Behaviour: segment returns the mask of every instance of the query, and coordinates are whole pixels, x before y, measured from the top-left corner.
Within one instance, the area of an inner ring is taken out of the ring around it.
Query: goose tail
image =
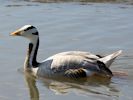
[[[116,57],[118,57],[122,52],[122,50],[120,50],[118,51],[104,57],[99,59],[99,61],[103,62],[106,66],[107,67],[109,68],[111,64],[112,64]]]

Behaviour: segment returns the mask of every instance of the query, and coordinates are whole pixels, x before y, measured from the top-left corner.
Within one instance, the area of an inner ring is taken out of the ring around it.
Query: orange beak
[[[17,30],[13,32],[9,35],[12,36],[20,36],[21,35],[21,31],[19,30]]]

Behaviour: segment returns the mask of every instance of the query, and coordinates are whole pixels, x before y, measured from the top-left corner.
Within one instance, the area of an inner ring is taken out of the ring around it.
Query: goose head
[[[39,34],[37,29],[35,29],[37,28],[31,25],[26,25],[18,29],[10,34],[12,36],[21,36],[26,38],[30,40],[31,41],[33,41],[34,39],[34,41],[39,38]]]

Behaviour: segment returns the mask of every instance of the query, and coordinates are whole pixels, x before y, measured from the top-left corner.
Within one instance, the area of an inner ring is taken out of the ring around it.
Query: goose
[[[109,68],[117,56],[119,56],[122,52],[122,50],[120,50],[109,55],[105,56],[96,55],[89,52],[79,51],[68,51],[60,53],[58,53],[48,58],[41,62],[38,62],[37,60],[37,56],[39,45],[39,33],[36,27],[31,25],[26,25],[22,27],[11,33],[9,34],[12,36],[21,36],[30,40],[30,44],[29,42],[27,53],[24,64],[24,69],[25,71],[29,71],[33,73],[33,75],[40,77],[54,77],[79,78],[84,78],[89,77],[95,75],[102,75],[106,77],[112,77],[113,75],[112,71]]]

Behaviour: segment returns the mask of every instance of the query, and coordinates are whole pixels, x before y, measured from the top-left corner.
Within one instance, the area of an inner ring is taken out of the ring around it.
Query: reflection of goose
[[[68,93],[72,93],[72,92],[76,94],[81,95],[91,96],[93,93],[94,97],[95,95],[98,96],[114,97],[114,96],[117,97],[119,93],[119,92],[115,87],[111,86],[110,85],[110,79],[108,78],[103,78],[96,76],[95,78],[93,77],[92,79],[92,77],[88,79],[79,79],[78,81],[74,80],[69,80],[69,79],[67,80],[63,78],[58,80],[52,79],[47,78],[39,79],[39,82],[41,82],[41,84],[44,84],[44,88],[48,88],[45,90],[50,89],[48,90],[55,92],[53,93],[63,95]],[[32,100],[39,100],[39,98],[46,98],[44,97],[39,97],[39,92],[44,94],[46,94],[44,93],[48,91],[39,91],[37,86],[36,85],[36,78],[34,78],[32,74],[28,72],[25,72],[25,78],[28,85],[26,86],[28,86],[31,99]]]
[[[39,76],[45,77],[49,76],[51,77],[60,76],[64,76],[68,77],[77,78],[91,76],[95,74],[103,74],[103,75],[111,77],[112,76],[112,72],[110,71],[109,67],[117,56],[121,54],[122,51],[121,50],[107,56],[103,57],[102,57],[99,55],[95,55],[88,52],[76,51],[65,52],[57,54],[48,58],[42,62],[40,63],[36,61],[37,53],[39,45],[39,34],[37,30],[34,26],[28,25],[23,26],[23,27],[12,33],[10,34],[13,36],[22,36],[29,39],[30,41],[26,59],[25,61],[24,68],[25,70],[29,70],[33,72],[34,75]]]
[[[29,91],[31,100],[39,100],[39,92],[37,87],[36,86],[36,81],[34,77],[29,73],[28,74],[25,70],[25,78]]]

